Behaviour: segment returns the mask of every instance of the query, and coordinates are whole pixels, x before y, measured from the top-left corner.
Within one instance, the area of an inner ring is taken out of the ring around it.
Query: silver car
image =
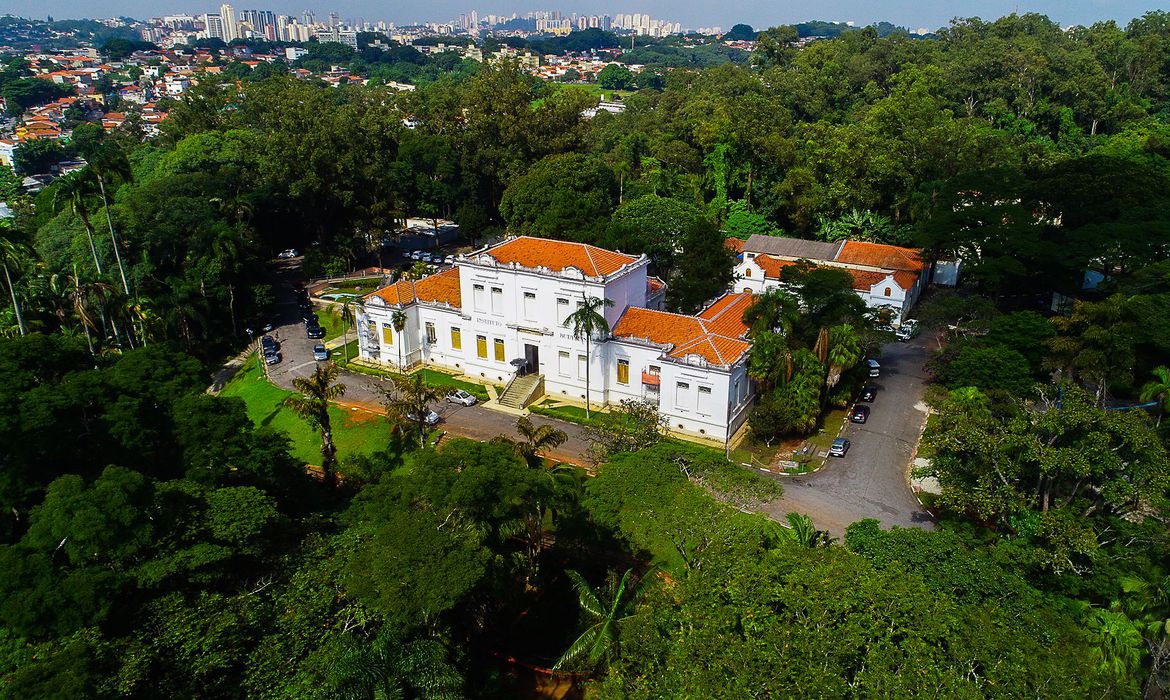
[[[844,458],[849,449],[851,444],[849,440],[844,438],[836,438],[833,442],[829,450],[829,456],[838,457]]]
[[[445,399],[447,402],[459,404],[465,406],[472,406],[476,404],[478,400],[475,396],[464,390],[454,390],[446,395]]]
[[[314,344],[313,351],[314,360],[319,361],[325,361],[329,359],[329,353],[324,344]]]
[[[438,423],[440,419],[439,415],[434,410],[428,410],[427,414],[424,417],[424,423],[429,426],[432,426]],[[417,415],[413,413],[407,413],[406,418],[411,421],[417,421],[418,419]]]

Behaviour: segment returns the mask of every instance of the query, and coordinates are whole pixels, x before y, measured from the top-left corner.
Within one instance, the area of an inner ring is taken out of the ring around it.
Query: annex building
[[[694,317],[662,311],[666,284],[648,274],[649,257],[628,255],[584,244],[527,237],[517,237],[458,257],[453,267],[416,281],[403,280],[367,295],[358,321],[361,358],[403,369],[425,364],[452,370],[479,380],[507,384],[499,403],[521,408],[547,395],[584,402],[587,389],[594,404],[615,404],[630,397],[655,402],[673,431],[725,441],[745,420],[752,394],[745,364],[750,344],[741,316],[753,298],[751,289],[725,294]],[[608,298],[614,305],[601,309],[611,333],[593,340],[587,355],[585,340],[576,338],[566,319],[588,297]],[[394,329],[397,312],[406,318],[401,331]]]

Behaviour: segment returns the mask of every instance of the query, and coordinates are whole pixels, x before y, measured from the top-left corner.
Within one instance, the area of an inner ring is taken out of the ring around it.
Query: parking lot
[[[881,377],[871,381],[880,389],[874,401],[867,404],[872,410],[865,424],[845,423],[841,436],[851,441],[850,449],[844,458],[830,457],[824,467],[816,473],[797,477],[778,477],[785,489],[784,497],[763,507],[769,515],[782,519],[786,512],[807,513],[819,529],[828,530],[834,537],[841,537],[849,523],[866,518],[877,518],[885,528],[893,526],[931,528],[930,515],[924,512],[909,486],[908,475],[911,458],[927,416],[922,400],[925,384],[923,367],[928,353],[928,333],[906,343],[891,343],[883,348]]]

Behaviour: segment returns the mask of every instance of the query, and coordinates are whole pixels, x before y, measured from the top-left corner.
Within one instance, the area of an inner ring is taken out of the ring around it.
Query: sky
[[[346,20],[360,17],[370,21],[381,19],[402,23],[425,20],[446,21],[473,9],[483,14],[507,14],[543,9],[582,14],[650,13],[652,17],[681,22],[686,27],[720,26],[726,29],[739,22],[758,28],[810,20],[855,21],[859,26],[882,20],[906,27],[934,29],[944,26],[954,16],[993,19],[1014,12],[1039,12],[1063,24],[1090,24],[1101,19],[1115,19],[1122,23],[1160,5],[1154,0],[859,0],[740,0],[731,3],[712,0],[428,0],[424,2],[359,0],[233,0],[235,9],[269,9],[281,14],[299,15],[306,8],[314,10],[320,18],[335,10]],[[176,13],[198,14],[218,11],[219,0],[58,0],[2,0],[0,12],[43,19],[47,14],[57,18],[128,16],[140,18]]]

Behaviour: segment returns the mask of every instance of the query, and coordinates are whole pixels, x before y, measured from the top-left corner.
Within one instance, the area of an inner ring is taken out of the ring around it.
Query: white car
[[[427,414],[424,417],[424,421],[426,425],[432,426],[438,423],[440,419],[439,415],[434,410],[428,410]],[[406,418],[412,422],[418,420],[417,415],[413,413],[407,413]]]
[[[413,251],[410,255],[410,259],[417,261],[420,260],[423,253],[422,251]]]
[[[465,406],[472,406],[476,404],[478,399],[473,395],[464,390],[454,390],[446,395],[445,399],[447,402],[459,404]]]
[[[296,249],[287,249],[279,253],[277,257],[280,259],[291,259],[295,258],[299,256],[299,251]]]
[[[917,321],[913,319],[907,319],[900,326],[895,333],[896,339],[902,342],[906,342],[915,337],[919,334],[919,326]]]

